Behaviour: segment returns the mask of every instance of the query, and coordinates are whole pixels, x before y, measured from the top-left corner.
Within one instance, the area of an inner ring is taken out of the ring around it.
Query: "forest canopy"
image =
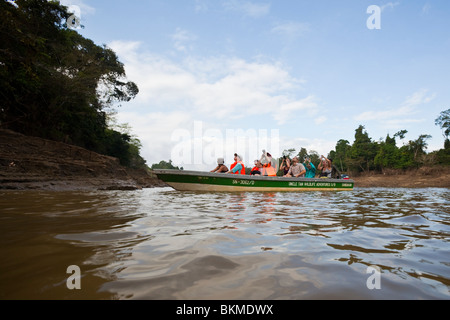
[[[388,169],[393,169],[402,170],[419,168],[423,166],[446,165],[450,165],[450,141],[448,138],[450,134],[450,108],[440,113],[434,124],[440,126],[443,131],[443,135],[445,139],[444,148],[433,152],[427,153],[427,149],[428,145],[427,140],[432,137],[427,134],[422,134],[415,140],[404,141],[407,130],[400,130],[391,137],[389,134],[383,139],[376,141],[371,138],[363,125],[360,125],[356,128],[353,143],[343,139],[338,140],[336,144],[335,149],[330,151],[327,157],[333,161],[333,165],[340,171],[355,174],[372,171],[382,172]],[[311,159],[312,163],[316,165],[319,163],[319,156],[316,151],[311,151],[301,148],[299,153],[295,155],[295,149],[284,150],[290,156],[297,155],[301,161],[308,155]],[[402,143],[400,147],[398,145]]]
[[[116,131],[108,127],[107,114],[113,112],[112,108],[120,103],[130,101],[140,92],[136,84],[127,80],[123,64],[118,59],[117,55],[105,45],[100,46],[68,27],[67,22],[71,15],[67,8],[57,1],[39,0],[18,0],[13,4],[5,0],[0,0],[0,126],[21,133],[77,145],[102,154],[118,157],[123,165],[132,166],[141,166],[145,161],[139,155],[140,143],[129,134]]]

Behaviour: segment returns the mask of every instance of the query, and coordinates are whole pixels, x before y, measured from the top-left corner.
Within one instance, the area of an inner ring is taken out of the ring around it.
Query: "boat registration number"
[[[233,180],[232,183],[234,185],[248,185],[253,186],[255,183],[255,181],[249,180]]]

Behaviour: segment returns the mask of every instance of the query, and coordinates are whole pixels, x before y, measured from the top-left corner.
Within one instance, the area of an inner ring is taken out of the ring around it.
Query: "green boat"
[[[171,170],[156,169],[152,171],[157,175],[157,177],[176,190],[181,191],[208,191],[212,192],[223,191],[255,191],[284,192],[319,191],[353,191],[354,181],[349,179],[299,178],[273,177],[266,176],[238,175],[223,173],[215,173],[195,171]]]

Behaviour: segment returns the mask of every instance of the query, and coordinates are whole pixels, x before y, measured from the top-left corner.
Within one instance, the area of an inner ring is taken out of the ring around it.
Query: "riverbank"
[[[424,167],[417,169],[405,171],[397,170],[388,170],[383,174],[376,173],[364,174],[352,178],[355,182],[355,187],[367,188],[372,187],[401,188],[450,188],[450,167],[446,166],[440,167]]]
[[[101,155],[76,146],[54,141],[24,135],[8,130],[0,129],[0,189],[8,189],[25,190],[29,189],[50,190],[133,190],[166,185],[153,175],[150,171],[142,169],[131,169],[121,166],[117,158]]]
[[[12,131],[0,129],[0,189],[6,189],[25,190],[29,189],[66,191],[73,190],[130,190],[166,186],[164,182],[160,181],[150,170],[140,170],[126,168],[120,165],[118,159],[98,154],[76,146],[34,137],[26,136]],[[417,170],[401,171],[387,171],[383,174],[369,174],[353,177],[355,181],[355,187],[422,188],[429,187],[450,188],[450,167],[441,167],[421,168]]]

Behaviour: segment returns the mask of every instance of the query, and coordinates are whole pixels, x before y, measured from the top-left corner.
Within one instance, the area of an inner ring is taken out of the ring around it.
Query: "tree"
[[[318,152],[313,150],[310,150],[309,152],[309,156],[311,160],[311,164],[312,162],[317,169],[317,167],[320,161],[320,156]]]
[[[403,138],[404,140],[405,134],[409,131],[405,130],[402,130],[398,131],[398,132],[394,134],[394,138],[397,137],[402,140]]]
[[[439,117],[435,119],[435,124],[440,126],[443,131],[443,135],[446,140],[446,143],[449,139],[450,131],[450,109],[448,109],[446,110],[441,112]]]
[[[300,162],[304,161],[305,157],[309,154],[308,153],[307,149],[306,149],[302,147],[298,153],[297,156]]]
[[[99,145],[106,127],[104,109],[110,107],[114,102],[128,101],[136,96],[138,89],[134,83],[124,81],[125,75],[123,64],[119,62],[115,53],[105,46],[99,46],[67,27],[66,22],[70,14],[65,7],[55,1],[39,0],[16,0],[17,7],[0,0],[0,30],[2,37],[0,44],[0,59],[2,66],[0,74],[1,98],[1,122],[2,126],[25,134],[69,142],[95,150]],[[102,89],[105,99],[101,99],[102,92],[98,89]]]
[[[294,154],[296,150],[293,148],[289,148],[291,149],[285,149],[282,153],[282,155],[287,157],[290,158],[291,158],[293,154]]]
[[[108,130],[106,112],[116,104],[133,99],[139,91],[135,83],[127,81],[123,65],[112,50],[104,46],[98,46],[92,40],[85,38],[67,26],[67,20],[71,15],[64,6],[57,1],[39,0],[17,0],[14,5],[6,1],[0,1],[0,94],[0,126],[26,134],[74,144],[94,151],[111,155],[125,155],[125,150],[131,142],[130,138]]]
[[[445,140],[444,148],[437,151],[434,151],[434,153],[436,157],[436,163],[446,165],[450,165],[450,140],[448,139]]]
[[[336,165],[343,172],[347,170],[347,160],[349,156],[351,150],[351,146],[347,140],[341,139],[337,142],[335,149],[335,150],[330,151],[328,157],[333,160],[334,165]]]
[[[170,169],[183,170],[182,166],[180,169],[178,166],[174,166],[172,163],[172,160],[170,160],[167,162],[163,160],[156,164],[152,164],[151,169]]]
[[[419,157],[426,154],[427,144],[426,140],[431,138],[433,136],[425,134],[421,134],[417,140],[409,141],[408,145],[407,146],[409,151],[412,156],[412,160],[417,167],[418,165],[421,161]]]
[[[350,151],[349,157],[347,162],[350,168],[359,172],[363,171],[365,172],[370,170],[374,168],[374,159],[377,152],[377,143],[372,141],[368,134],[365,130],[364,126],[360,125],[355,131],[355,140],[352,145]]]
[[[385,168],[393,168],[397,166],[398,156],[398,149],[396,145],[395,134],[393,139],[388,134],[385,141],[380,142],[379,146],[378,151],[374,159],[374,164],[382,170]]]

